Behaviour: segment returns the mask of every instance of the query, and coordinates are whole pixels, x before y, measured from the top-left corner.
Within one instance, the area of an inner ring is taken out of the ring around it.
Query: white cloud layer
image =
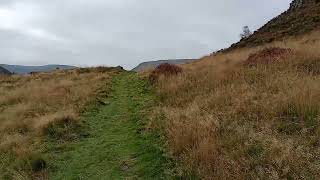
[[[122,65],[129,69],[143,61],[179,58],[196,58],[210,53],[215,50],[226,47],[238,40],[238,36],[243,25],[249,25],[252,29],[256,29],[272,18],[288,8],[290,0],[242,0],[226,0],[222,1],[214,0],[164,0],[160,1],[144,0],[52,0],[48,1],[40,0],[0,0],[0,63],[32,65],[49,64],[66,64],[87,66],[98,65]]]

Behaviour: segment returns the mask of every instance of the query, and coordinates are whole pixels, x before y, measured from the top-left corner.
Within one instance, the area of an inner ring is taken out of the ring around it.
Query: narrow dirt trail
[[[123,179],[169,179],[164,174],[166,167],[166,161],[160,149],[157,145],[159,140],[154,136],[147,133],[143,133],[141,130],[146,120],[145,115],[152,105],[153,100],[153,96],[146,81],[140,79],[136,74],[125,72],[114,78],[112,84],[112,92],[109,98],[106,98],[107,105],[101,107],[97,110],[91,112],[87,112],[84,116],[84,121],[88,124],[90,136],[77,142],[72,143],[66,146],[62,151],[58,153],[53,163],[54,171],[50,172],[50,179]]]

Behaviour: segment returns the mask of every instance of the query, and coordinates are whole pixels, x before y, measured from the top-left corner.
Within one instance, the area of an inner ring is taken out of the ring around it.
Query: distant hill
[[[276,40],[282,40],[292,36],[302,35],[313,30],[320,30],[320,0],[293,0],[291,4],[289,9],[280,15],[271,20],[262,27],[255,32],[250,37],[242,39],[240,42],[234,44],[227,50],[231,50],[237,48],[248,47],[252,47],[260,45],[265,43],[269,43]]]
[[[185,64],[193,62],[197,60],[198,59],[177,59],[173,60],[162,60],[154,61],[144,62],[140,64],[136,67],[133,69],[131,70],[136,72],[140,72],[142,71],[150,68],[154,68],[161,64],[165,63],[174,64]]]
[[[0,66],[0,75],[4,75],[2,74],[7,75],[13,74],[11,72],[4,68]]]
[[[33,72],[49,72],[58,69],[71,69],[75,68],[74,66],[62,65],[53,65],[35,66],[28,66],[14,65],[0,64],[0,67],[4,68],[11,72],[11,73],[20,74],[27,74]]]

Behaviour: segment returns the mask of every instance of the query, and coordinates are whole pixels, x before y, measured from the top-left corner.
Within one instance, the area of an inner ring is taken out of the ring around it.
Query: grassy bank
[[[183,66],[183,73],[177,76],[171,76],[161,77],[157,85],[160,102],[157,112],[160,120],[155,122],[156,126],[160,127],[165,133],[169,148],[172,153],[183,168],[186,175],[197,175],[202,178],[213,179],[320,179],[320,163],[320,76],[319,31],[301,38],[280,42],[250,49],[240,49],[227,53],[215,54],[202,59],[198,62]],[[271,54],[271,58],[263,55],[258,58],[262,61],[254,66],[244,65],[249,55],[266,47],[281,47],[290,49],[289,54],[279,56]],[[266,64],[262,62],[277,59],[271,63]]]

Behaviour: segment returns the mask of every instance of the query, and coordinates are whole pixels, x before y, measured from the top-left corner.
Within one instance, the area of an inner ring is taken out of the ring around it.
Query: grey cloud
[[[47,1],[39,0],[0,0],[0,9],[12,9],[19,4],[19,8],[24,8],[34,7],[34,14],[29,14],[31,18],[24,22],[21,27],[14,29],[0,29],[0,63],[19,64],[43,64],[56,63],[76,65],[120,65],[131,68],[143,61],[178,58],[194,58],[203,56],[215,50],[226,47],[236,41],[243,25],[248,25],[254,29],[258,28],[270,19],[288,8],[290,0],[281,1],[277,0],[246,0],[242,1],[234,0],[219,1],[215,0],[164,0],[160,1],[142,0],[54,0]],[[14,12],[19,14],[19,17],[25,15]]]

